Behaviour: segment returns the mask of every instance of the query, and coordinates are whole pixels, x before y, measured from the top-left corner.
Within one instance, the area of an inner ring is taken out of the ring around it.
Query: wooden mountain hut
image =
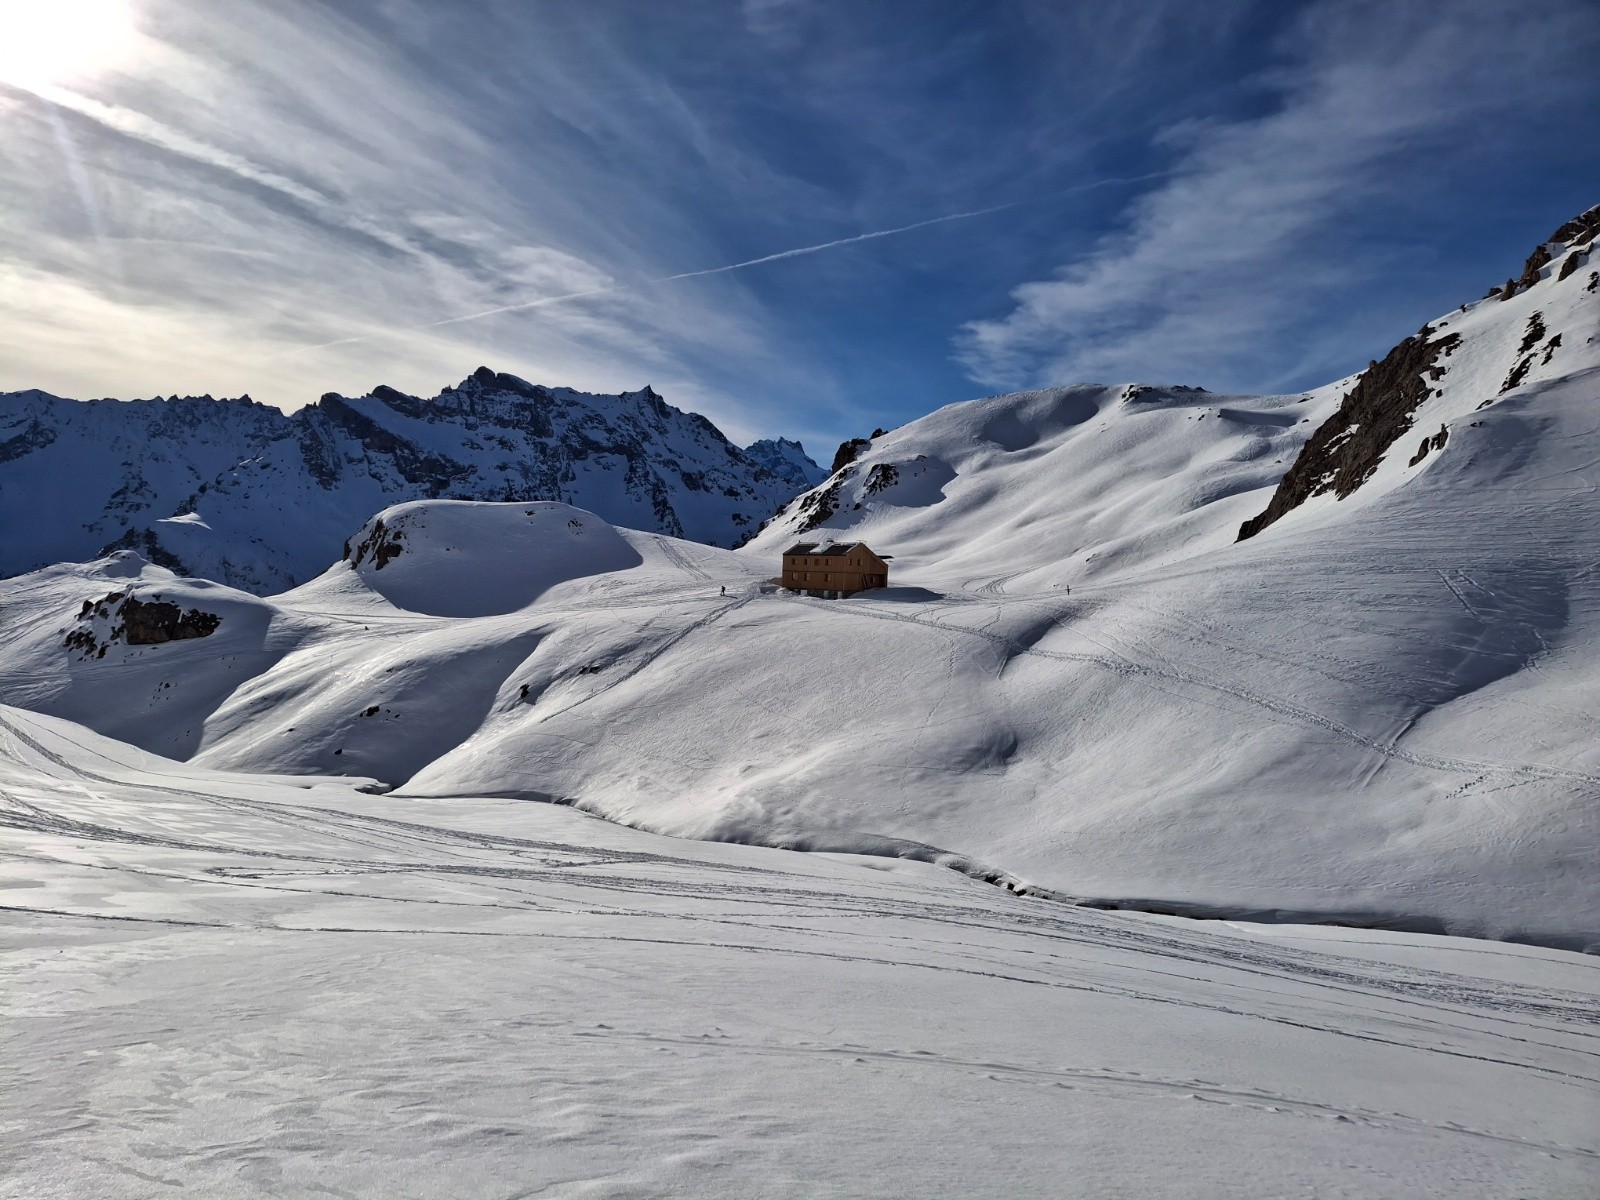
[[[783,551],[781,582],[783,588],[822,598],[837,598],[888,585],[888,564],[891,556],[880,556],[861,542],[817,543],[801,542]]]

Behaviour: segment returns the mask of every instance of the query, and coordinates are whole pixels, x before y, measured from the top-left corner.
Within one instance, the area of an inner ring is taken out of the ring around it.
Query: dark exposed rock
[[[371,561],[374,569],[381,569],[403,552],[403,531],[389,529],[381,519],[375,519],[367,536],[353,547],[346,541],[343,560],[350,562],[352,568],[358,568],[366,561]]]
[[[798,511],[801,517],[796,532],[801,534],[811,531],[824,523],[837,512],[839,491],[842,481],[836,481],[828,486],[808,494],[800,500]]]
[[[196,609],[182,610],[178,604],[168,601],[143,602],[130,595],[122,604],[121,613],[127,642],[131,645],[150,645],[209,636],[221,625],[221,616]]]
[[[1546,337],[1547,329],[1541,313],[1537,311],[1530,315],[1525,330],[1523,339],[1517,351],[1519,355],[1526,354]]]
[[[1558,333],[1549,340],[1546,345],[1544,355],[1541,361],[1541,365],[1548,365],[1550,362],[1556,349],[1560,347],[1562,343],[1562,335]]]
[[[880,463],[873,466],[864,484],[864,494],[871,495],[884,490],[898,482],[899,474],[897,467],[891,464]]]
[[[155,645],[210,636],[221,624],[222,616],[199,609],[183,609],[177,603],[161,600],[158,595],[143,601],[130,590],[110,594],[95,601],[85,601],[76,618],[76,626],[66,636],[63,648],[79,651],[82,657],[104,658],[107,647],[120,639],[129,645]],[[110,623],[109,633],[100,633],[100,623]]]
[[[1564,259],[1556,277],[1558,281],[1564,280],[1574,273],[1581,267],[1588,257],[1587,252],[1580,250],[1573,250]]]
[[[841,443],[833,460],[830,470],[830,474],[834,474],[855,460],[871,443],[869,438],[854,438]]]
[[[1433,450],[1443,450],[1448,440],[1448,428],[1442,424],[1437,434],[1423,439],[1418,449],[1409,462],[1408,466],[1417,466]]]
[[[380,383],[377,387],[373,388],[371,394],[373,399],[382,401],[386,404],[407,404],[420,398],[416,396],[409,396],[398,388],[392,388],[386,383]]]
[[[1250,538],[1314,495],[1332,491],[1341,499],[1351,494],[1372,475],[1390,447],[1412,426],[1415,411],[1431,393],[1430,383],[1441,377],[1444,370],[1437,360],[1450,354],[1461,341],[1457,333],[1434,338],[1435,331],[1427,325],[1417,334],[1404,340],[1379,362],[1371,363],[1337,410],[1310,438],[1262,513],[1241,525],[1239,540]]]
[[[8,439],[0,442],[0,463],[11,461],[50,445],[56,438],[56,432],[35,419],[21,432]]]
[[[1550,240],[1575,247],[1593,241],[1600,233],[1600,205],[1596,205],[1560,227],[1552,234]]]
[[[1551,262],[1553,257],[1546,244],[1540,244],[1525,262],[1524,271],[1517,281],[1519,288],[1526,290],[1539,282],[1543,268]]]
[[[1519,386],[1525,379],[1533,364],[1533,354],[1527,354],[1514,365],[1503,383],[1500,391],[1502,395]]]
[[[1600,204],[1559,227],[1546,242],[1536,247],[1525,263],[1521,276],[1514,280],[1508,280],[1501,289],[1492,289],[1488,295],[1499,294],[1501,300],[1508,300],[1518,293],[1536,285],[1540,280],[1543,269],[1555,260],[1551,245],[1569,247],[1573,252],[1566,257],[1556,277],[1563,280],[1577,270],[1581,260],[1579,253],[1580,247],[1590,246],[1600,231]]]

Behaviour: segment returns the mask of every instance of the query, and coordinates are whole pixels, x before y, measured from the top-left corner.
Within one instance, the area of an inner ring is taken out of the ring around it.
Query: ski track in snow
[[[155,760],[112,762],[93,734],[0,712],[0,823],[6,827],[5,1031],[17,1080],[0,1107],[23,1152],[3,1169],[9,1195],[144,1195],[151,1182],[211,1194],[447,1195],[468,1162],[506,1195],[544,1187],[550,1195],[877,1195],[903,1187],[918,1195],[968,1195],[993,1168],[942,1154],[928,1095],[1011,1129],[1009,1180],[1026,1194],[1209,1196],[1235,1145],[1277,1144],[1258,1169],[1332,1185],[1354,1156],[1380,1165],[1389,1182],[1364,1177],[1361,1195],[1577,1194],[1600,1175],[1600,1143],[1581,1135],[1600,1114],[1600,964],[1581,956],[1460,941],[1196,924],[1026,901],[930,867],[898,875],[780,851],[682,842],[619,828],[557,807],[508,801],[410,801],[358,793],[349,782],[218,775]],[[1162,1158],[1169,1175],[1060,1182],[1060,1154],[1098,1144]],[[407,1002],[377,1019],[395,1044],[374,1049],[327,998],[365,1010],[397,986]],[[751,1134],[718,1096],[763,1080],[762,1134]],[[309,1109],[284,1093],[313,1045],[327,1080]],[[635,1113],[620,1144],[590,1120],[568,1120],[598,1104]],[[500,1094],[525,1094],[524,1108],[475,1123],[464,1114]],[[704,1144],[722,1166],[636,1151]],[[567,1144],[587,1147],[586,1174],[556,1169]],[[367,1178],[377,1152],[408,1163]],[[416,963],[458,963],[404,983]],[[424,1016],[442,1007],[467,1014],[441,1025]],[[908,1168],[902,1140],[929,1162]],[[1006,1095],[971,1109],[983,1088]],[[706,1137],[685,1135],[689,1110]]]
[[[918,625],[945,633],[989,640],[1009,659],[1022,656],[1094,666],[1123,677],[1180,684],[1224,695],[1300,724],[1316,728],[1362,748],[1411,765],[1444,772],[1492,772],[1525,779],[1554,779],[1600,789],[1600,775],[1538,764],[1481,761],[1399,749],[1282,698],[1258,691],[1140,661],[1109,649],[1102,655],[1045,650],[1035,646],[1022,646],[1004,635],[959,625],[883,611],[864,605],[852,609],[851,615],[876,620]],[[790,603],[825,605],[830,602],[796,596],[786,597]],[[1059,614],[1064,618],[1073,611],[1068,607]]]
[[[1551,947],[1595,945],[1595,475],[1595,300],[1580,279],[1546,280],[1440,319],[1461,336],[1398,440],[1351,496],[1313,495],[1252,541],[1235,537],[1354,380],[1291,397],[1220,397],[1191,388],[1076,386],[955,404],[876,438],[812,500],[787,505],[738,554],[621,528],[565,504],[405,503],[366,521],[350,562],[269,600],[118,557],[4,583],[4,699],[53,717],[0,706],[0,1034],[10,1078],[0,1093],[0,1193],[22,1195],[975,1196],[1595,1197],[1600,1185],[1600,962]],[[895,555],[894,587],[839,603],[765,591],[780,548],[800,535],[860,539]],[[263,512],[326,524],[344,504],[302,513],[254,476],[163,533],[239,580],[303,578],[228,540]],[[132,646],[94,605],[127,590],[212,612],[215,642]],[[1468,931],[1544,947],[1178,915],[1324,919]],[[1508,394],[1497,391],[1535,319],[1564,335]],[[475,388],[562,399],[482,372]],[[1437,423],[1451,435],[1418,456],[1415,437]],[[309,555],[310,525],[279,530]],[[721,522],[727,490],[694,519]]]

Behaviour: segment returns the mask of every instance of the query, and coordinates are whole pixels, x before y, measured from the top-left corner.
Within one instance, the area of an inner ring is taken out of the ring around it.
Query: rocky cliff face
[[[1600,205],[1561,226],[1528,256],[1521,275],[1490,291],[1481,303],[1517,304],[1460,319],[1476,306],[1466,306],[1402,341],[1360,375],[1336,412],[1317,428],[1279,484],[1265,510],[1241,525],[1238,540],[1249,539],[1314,497],[1328,493],[1344,500],[1372,478],[1398,441],[1417,423],[1419,410],[1452,388],[1457,393],[1450,417],[1463,399],[1482,409],[1550,367],[1563,347],[1563,323],[1574,340],[1584,322],[1592,322],[1592,307],[1578,300],[1589,291],[1563,283],[1588,263],[1600,230]],[[1444,428],[1421,443],[1406,464],[1413,467],[1446,444],[1449,430]],[[1471,340],[1465,369],[1452,375],[1450,357],[1464,346]],[[1489,380],[1499,378],[1503,360],[1504,377],[1495,391]],[[1529,306],[1531,310],[1518,326],[1512,323]],[[1456,331],[1443,332],[1453,321]]]
[[[822,475],[798,443],[778,439],[739,449],[704,417],[672,407],[650,388],[609,397],[540,386],[485,368],[429,399],[383,387],[359,399],[332,394],[291,415],[240,397],[77,402],[35,391],[0,395],[0,518],[9,535],[0,546],[0,574],[19,574],[52,562],[89,559],[111,548],[132,548],[169,568],[255,591],[279,590],[303,581],[338,558],[342,540],[376,510],[411,499],[556,500],[584,507],[617,524],[729,547],[745,539],[767,516]]]
[[[1431,326],[1397,344],[1382,360],[1371,363],[1334,415],[1316,430],[1262,513],[1243,524],[1238,538],[1248,539],[1312,496],[1330,491],[1342,499],[1351,494],[1372,475],[1388,450],[1413,425],[1416,408],[1432,394],[1431,384],[1444,376],[1443,362],[1460,344],[1459,334],[1438,335]]]

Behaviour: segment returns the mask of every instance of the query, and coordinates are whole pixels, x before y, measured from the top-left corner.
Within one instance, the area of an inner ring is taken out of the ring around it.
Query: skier
[[[726,596],[726,588],[724,584],[720,589],[719,595]]]

